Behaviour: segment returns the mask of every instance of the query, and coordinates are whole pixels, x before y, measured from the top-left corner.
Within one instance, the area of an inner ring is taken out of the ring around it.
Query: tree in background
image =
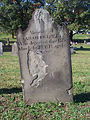
[[[21,29],[25,30],[28,24],[30,19],[31,19],[33,11],[38,8],[44,7],[48,10],[50,14],[54,19],[55,22],[59,24],[63,24],[61,23],[66,22],[68,27],[70,31],[76,30],[79,31],[81,29],[90,29],[88,24],[90,23],[89,18],[89,0],[0,0],[0,28],[1,28],[6,31],[12,34],[12,37],[14,37],[14,35],[16,32],[18,28],[23,28]],[[70,33],[72,33],[71,31]]]
[[[33,1],[29,0],[2,0],[4,1],[0,0],[0,28],[3,28],[3,30],[12,34],[12,39],[14,36],[14,35],[16,32],[18,28],[23,28],[21,29],[25,30],[28,24],[30,19],[31,19],[33,11],[38,7],[38,8],[44,5],[43,2],[44,1],[36,0],[31,0]],[[40,3],[39,6],[34,6],[37,4],[35,3]]]
[[[54,19],[56,23],[61,24],[64,22],[66,23],[69,29],[71,34],[73,33],[71,32],[75,30],[78,31],[82,29],[86,29],[84,30],[90,29],[89,26],[90,28],[89,23],[90,23],[89,19],[90,21],[89,16],[89,0],[46,0],[46,4],[45,7],[49,12]],[[71,38],[72,40],[72,37]]]

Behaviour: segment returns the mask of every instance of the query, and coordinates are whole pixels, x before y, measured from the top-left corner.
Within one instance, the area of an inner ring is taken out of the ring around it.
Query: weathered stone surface
[[[60,101],[65,103],[66,102],[73,101],[72,88],[72,82],[71,63],[70,52],[68,31],[65,25],[59,26],[55,25],[53,20],[50,18],[49,14],[46,10],[42,9],[37,9],[34,13],[32,19],[29,24],[28,28],[26,30],[22,32],[22,31],[20,28],[18,31],[17,36],[19,55],[20,66],[21,72],[21,77],[23,86],[24,100],[27,105],[38,102],[46,102],[53,101],[57,102]]]
[[[71,54],[75,53],[75,52],[73,47],[70,47]]]
[[[18,56],[18,49],[16,41],[12,46],[12,56]]]
[[[3,45],[1,41],[0,43],[0,56],[4,55],[3,54]]]

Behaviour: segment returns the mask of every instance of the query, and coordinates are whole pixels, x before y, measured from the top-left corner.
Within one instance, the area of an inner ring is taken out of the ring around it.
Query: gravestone
[[[71,54],[75,53],[74,48],[72,47],[70,47],[70,50]]]
[[[10,42],[8,37],[7,40],[7,45],[10,46]]]
[[[72,86],[72,81],[71,64],[70,49],[69,44],[70,46],[69,39],[69,33],[66,27],[66,25],[59,26],[54,24],[54,22],[50,17],[49,13],[46,10],[42,9],[37,9],[34,13],[32,17],[32,20],[30,20],[28,27],[25,31],[20,30],[19,28],[17,35],[17,43],[19,52],[19,56],[21,75],[23,89],[24,101],[27,105],[38,102],[46,102],[53,101],[57,103],[59,101],[64,103],[66,102],[73,101]]]
[[[16,41],[12,46],[12,56],[18,56],[18,49]]]
[[[90,45],[90,42],[87,42],[87,45]]]
[[[1,41],[0,44],[0,56],[3,56],[3,45]]]
[[[79,49],[77,47],[73,47],[74,51],[75,50]]]

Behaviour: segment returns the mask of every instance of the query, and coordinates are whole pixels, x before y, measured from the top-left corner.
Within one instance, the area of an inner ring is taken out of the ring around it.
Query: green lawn
[[[50,103],[40,103],[34,104],[30,106],[26,106],[23,101],[23,97],[21,89],[20,71],[19,66],[18,57],[13,56],[12,57],[10,52],[5,52],[3,56],[0,56],[0,120],[89,120],[90,118],[90,46],[88,45],[84,45],[83,44],[84,48],[88,48],[88,51],[87,49],[81,50],[76,51],[76,54],[73,54],[71,58],[72,58],[72,67],[73,85],[74,99],[74,103],[67,103],[64,107],[64,105],[60,103],[56,104],[51,101]],[[78,47],[80,47],[81,44],[77,46]]]
[[[90,39],[90,34],[75,34],[73,37],[73,39]]]
[[[4,42],[3,43],[7,42],[8,37],[11,43],[15,41],[16,41],[16,37],[15,35],[15,39],[13,39],[11,34],[7,33],[1,33],[0,31],[0,42]]]

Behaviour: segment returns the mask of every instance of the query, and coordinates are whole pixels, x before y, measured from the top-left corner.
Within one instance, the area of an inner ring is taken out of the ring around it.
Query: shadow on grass
[[[90,93],[83,93],[75,95],[74,96],[74,102],[77,103],[81,102],[81,103],[90,101]]]
[[[89,37],[87,40],[87,38],[85,39],[73,39],[72,43],[73,42],[82,43],[84,43],[84,41],[89,42],[90,42],[90,41]]]
[[[90,51],[90,48],[77,48],[76,51],[80,50],[85,51]]]
[[[22,88],[13,88],[9,89],[7,88],[3,88],[1,89],[0,90],[0,94],[9,94],[22,92]]]

